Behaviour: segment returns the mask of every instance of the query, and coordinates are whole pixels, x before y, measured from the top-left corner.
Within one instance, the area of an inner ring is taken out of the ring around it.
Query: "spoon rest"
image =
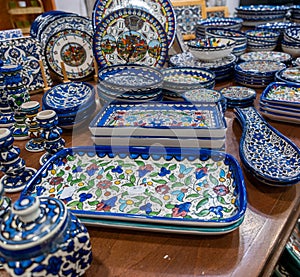
[[[276,186],[288,186],[297,183],[300,179],[300,150],[293,142],[267,123],[264,119],[252,105],[251,107],[239,108],[235,108],[235,113],[243,129],[243,133],[240,142],[240,146],[239,150],[241,159],[246,169],[260,181],[269,185]]]

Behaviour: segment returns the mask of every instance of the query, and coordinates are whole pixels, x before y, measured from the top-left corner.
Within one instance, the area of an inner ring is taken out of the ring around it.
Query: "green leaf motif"
[[[70,182],[72,181],[73,177],[71,173],[70,172],[67,178],[67,181]]]
[[[86,191],[90,189],[90,187],[89,186],[85,186],[80,188],[76,191],[78,192],[82,191]]]
[[[225,198],[219,195],[217,197],[218,202],[219,202],[226,205],[229,203],[226,203],[225,199],[223,199]]]
[[[60,184],[56,187],[56,190],[58,193],[63,185],[62,183]]]
[[[127,212],[130,214],[137,214],[139,212],[139,208],[135,208],[129,211]]]
[[[204,209],[202,210],[198,213],[195,214],[199,217],[203,217],[206,216],[211,212],[207,209]]]
[[[167,203],[169,204],[167,204],[164,206],[168,209],[172,209],[175,208],[175,205],[173,204]]]
[[[178,165],[174,164],[170,166],[169,169],[170,170],[172,171],[176,169],[178,167],[176,166]]]
[[[153,196],[151,196],[150,199],[151,201],[160,205],[161,207],[163,205],[162,201],[159,199]]]
[[[124,187],[122,186],[131,187],[135,186],[135,184],[130,183],[126,183],[121,186]]]
[[[65,172],[66,171],[60,170],[58,174],[55,176],[60,177],[64,176]]]
[[[133,198],[138,200],[141,201],[142,201],[146,198],[143,196],[134,196]]]
[[[159,211],[155,212],[153,211],[151,212],[147,215],[152,216],[156,216],[161,212]]]
[[[90,188],[94,186],[95,184],[94,180],[95,181],[93,178],[92,180],[90,180],[88,181],[88,185]]]
[[[84,203],[80,202],[77,204],[77,209],[80,210],[84,209],[83,208],[83,204]]]
[[[123,179],[121,180],[125,179],[125,175],[124,174],[120,174],[122,175],[119,175],[119,179]]]
[[[70,155],[68,155],[67,158],[68,161],[74,161],[75,159],[75,157]]]
[[[169,179],[171,182],[175,182],[177,179],[174,174],[173,172],[169,177]]]
[[[209,176],[209,180],[210,180],[212,184],[217,185],[218,184],[218,180],[211,174]]]
[[[106,175],[106,179],[110,181],[114,180],[113,179],[113,176],[108,172]]]
[[[187,185],[187,186],[191,184],[191,182],[192,176],[188,176],[187,179],[186,177],[184,181],[185,185]]]
[[[138,166],[145,166],[145,162],[138,160],[135,161]]]
[[[98,166],[103,167],[104,167],[109,164],[111,163],[109,162],[106,162],[98,164]]]
[[[195,193],[196,194],[191,194],[186,196],[186,200],[188,198],[194,198],[199,197],[199,194]]]
[[[117,186],[110,186],[110,189],[115,191],[118,192],[119,192],[120,188]]]
[[[208,190],[205,190],[203,193],[203,197],[206,198],[211,198],[213,197],[209,194]]]
[[[230,213],[233,209],[234,208],[229,208],[223,207],[223,211],[226,213]]]
[[[82,173],[81,175],[80,173],[80,177],[81,181],[85,181],[86,180],[86,176]]]
[[[197,210],[201,207],[208,203],[209,201],[209,199],[207,198],[203,198],[205,199],[200,200],[196,206],[196,210]]]
[[[154,177],[158,176],[159,173],[158,172],[154,172],[149,175],[150,177]]]
[[[110,167],[106,167],[104,170],[104,172],[110,171],[111,170],[115,168],[115,166],[108,166]]]
[[[134,174],[133,173],[130,177],[130,182],[133,184],[135,184],[136,180],[136,178]]]
[[[123,167],[128,168],[133,168],[136,166],[133,164],[127,163],[125,164],[124,162]]]
[[[96,191],[95,192],[95,196],[96,194],[97,198],[100,198],[102,194],[102,190],[99,188],[98,187]]]
[[[175,182],[177,183],[172,184],[172,188],[179,187],[185,186],[184,185],[184,184],[180,182]]]
[[[66,204],[68,205],[66,206],[70,207],[74,207],[78,205],[78,204],[82,202],[78,201],[73,201]]]
[[[152,179],[153,181],[159,184],[165,184],[168,182],[166,180],[160,179],[158,180]]]
[[[95,206],[99,204],[101,202],[97,201],[89,201],[88,204],[92,206]]]

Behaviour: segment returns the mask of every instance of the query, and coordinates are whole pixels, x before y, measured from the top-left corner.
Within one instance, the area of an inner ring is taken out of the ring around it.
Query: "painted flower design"
[[[200,167],[202,168],[197,168],[195,172],[196,178],[198,180],[202,178],[207,175],[208,169],[205,167]]]
[[[90,177],[91,176],[93,175],[97,172],[95,171],[98,171],[98,166],[96,164],[93,164],[89,165],[86,169],[86,171]]]
[[[152,211],[152,205],[153,204],[149,203],[144,204],[146,205],[140,206],[140,210],[143,211],[147,212],[146,213],[146,214],[150,214]]]
[[[215,213],[217,216],[222,217],[223,217],[223,212],[222,214],[223,208],[222,206],[213,206],[209,208],[209,211]]]
[[[93,197],[94,196],[90,193],[81,193],[79,196],[80,199],[78,200],[83,203],[84,202],[89,199]]]
[[[162,194],[166,194],[170,191],[170,187],[165,184],[161,185],[160,185],[155,188],[155,191],[158,193]]]
[[[162,177],[163,177],[171,173],[171,171],[164,167],[163,166],[160,170],[160,173],[158,175]]]
[[[114,173],[118,173],[121,174],[123,171],[122,167],[120,166],[118,166],[112,169],[113,174]]]
[[[110,211],[112,207],[114,207],[116,203],[117,199],[117,196],[113,196],[113,197],[107,200],[103,200],[97,205],[96,210],[99,211]]]
[[[139,177],[143,177],[148,173],[152,171],[153,171],[154,168],[153,167],[151,164],[146,164],[148,165],[140,166],[138,170],[139,176]]]
[[[216,186],[213,188],[214,192],[218,195],[223,196],[229,193],[229,191],[228,187],[225,187],[227,186],[221,184],[221,185]]]
[[[174,205],[176,206],[172,209],[172,216],[175,217],[184,217],[188,214],[190,206],[191,206],[191,202],[186,202],[178,205]]]
[[[97,187],[101,189],[108,189],[112,184],[112,182],[108,180],[103,180],[97,183]]]

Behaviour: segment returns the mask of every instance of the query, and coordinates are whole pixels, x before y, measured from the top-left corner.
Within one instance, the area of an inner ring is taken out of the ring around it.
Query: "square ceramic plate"
[[[94,219],[103,219],[145,222],[150,223],[195,226],[226,226],[237,222],[244,215],[246,208],[246,192],[241,168],[233,156],[220,151],[215,151],[181,148],[147,147],[94,147],[90,146],[65,149],[53,156],[38,172],[30,181],[22,193],[37,196],[49,196],[61,199],[72,212],[80,217]]]
[[[198,138],[202,137],[209,138],[224,137],[226,132],[226,122],[220,106],[215,103],[198,103],[194,104],[185,102],[150,102],[143,104],[109,104],[102,109],[91,123],[89,127],[91,132],[95,136],[130,136],[165,137],[174,138],[183,137]]]

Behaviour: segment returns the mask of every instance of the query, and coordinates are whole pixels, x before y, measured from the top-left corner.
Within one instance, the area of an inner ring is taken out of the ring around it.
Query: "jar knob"
[[[25,196],[20,198],[15,202],[13,206],[12,211],[14,213],[19,217],[22,222],[26,223],[35,221],[40,215],[41,212],[40,207],[40,201],[38,197],[29,196]]]

